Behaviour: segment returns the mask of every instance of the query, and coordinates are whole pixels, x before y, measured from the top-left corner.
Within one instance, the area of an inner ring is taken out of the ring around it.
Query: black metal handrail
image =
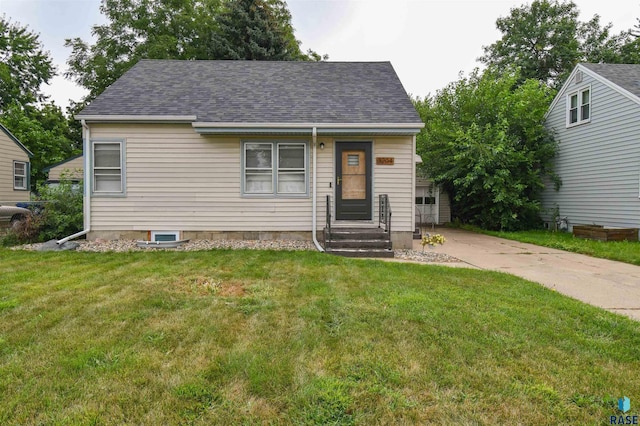
[[[325,241],[325,247],[326,249],[327,241],[331,241],[331,196],[327,194],[326,199],[326,212]]]
[[[382,228],[384,224],[384,230],[388,237],[389,244],[389,248],[391,248],[391,220],[392,212],[389,200],[388,194],[379,194],[379,228]]]

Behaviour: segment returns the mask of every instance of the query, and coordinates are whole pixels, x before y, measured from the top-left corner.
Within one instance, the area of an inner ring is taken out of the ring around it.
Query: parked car
[[[23,220],[32,215],[32,212],[28,209],[20,207],[12,206],[8,206],[0,205],[0,226],[4,227],[8,225],[13,226]]]

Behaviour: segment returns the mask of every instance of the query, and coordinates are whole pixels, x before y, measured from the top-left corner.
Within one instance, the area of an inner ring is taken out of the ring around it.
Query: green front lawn
[[[0,424],[427,424],[609,424],[609,415],[616,415],[615,398],[629,396],[635,414],[640,395],[640,323],[586,305],[514,276],[484,271],[339,258],[312,252],[245,251],[108,253],[35,253],[0,250]]]
[[[503,238],[514,240],[567,251],[589,255],[595,257],[619,261],[636,265],[640,265],[640,242],[618,241],[605,242],[574,237],[571,233],[563,232],[554,232],[541,230],[512,232],[500,232],[479,230],[478,228],[467,228],[472,230]]]

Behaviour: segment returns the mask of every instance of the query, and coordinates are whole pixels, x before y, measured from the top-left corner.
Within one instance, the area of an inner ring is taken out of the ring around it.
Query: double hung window
[[[97,194],[124,194],[123,176],[123,142],[93,142],[93,192]]]
[[[567,127],[584,123],[590,121],[590,115],[591,95],[589,87],[571,93],[568,95],[567,122]]]
[[[14,183],[14,187],[13,185],[14,190],[28,190],[28,171],[29,167],[27,162],[14,161],[13,167]]]
[[[308,194],[308,153],[307,144],[303,142],[243,142],[243,195],[299,196]]]

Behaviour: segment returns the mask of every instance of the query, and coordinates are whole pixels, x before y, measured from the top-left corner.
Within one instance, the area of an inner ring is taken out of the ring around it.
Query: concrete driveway
[[[444,245],[435,247],[432,250],[448,254],[461,260],[462,264],[456,265],[481,269],[505,272],[536,282],[573,298],[640,321],[640,266],[636,266],[543,247],[494,237],[457,229],[437,228],[434,232],[444,235],[447,241]],[[423,250],[416,239],[413,246],[417,250]]]

